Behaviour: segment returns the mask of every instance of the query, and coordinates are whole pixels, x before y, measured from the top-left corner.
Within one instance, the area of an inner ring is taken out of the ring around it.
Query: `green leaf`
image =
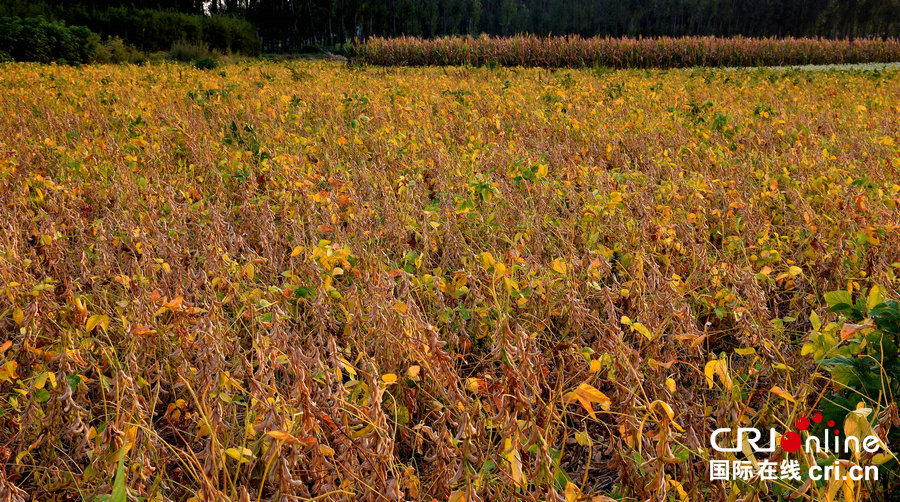
[[[298,299],[303,298],[309,300],[313,299],[316,293],[314,289],[310,287],[305,286],[301,286],[296,288],[294,297]]]
[[[849,292],[842,290],[838,291],[834,291],[830,292],[824,294],[824,298],[827,304],[833,309],[837,306],[844,304],[848,305],[852,305],[852,298]]]
[[[396,421],[399,425],[405,425],[409,423],[410,417],[409,411],[407,407],[403,406],[399,406],[395,411],[395,415],[394,417]]]
[[[44,388],[41,388],[35,391],[35,402],[40,403],[47,402],[51,396],[48,390]]]
[[[127,498],[127,492],[125,482],[125,451],[122,451],[119,460],[115,478],[114,479],[112,492],[108,502],[126,502]]]

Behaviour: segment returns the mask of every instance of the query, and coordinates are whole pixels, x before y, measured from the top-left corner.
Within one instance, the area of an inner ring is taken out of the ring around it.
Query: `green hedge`
[[[9,17],[0,19],[0,58],[21,61],[31,61],[45,63],[55,62],[73,64],[89,63],[96,53],[98,38],[88,28],[80,26],[67,26],[63,23],[47,21],[41,18],[28,18]]]

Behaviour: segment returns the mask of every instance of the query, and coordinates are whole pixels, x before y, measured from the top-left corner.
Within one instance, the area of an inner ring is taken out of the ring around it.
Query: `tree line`
[[[236,40],[246,37],[247,26],[251,26],[265,52],[291,52],[317,46],[335,47],[355,39],[408,35],[428,38],[446,35],[487,34],[500,36],[527,33],[539,35],[626,36],[687,36],[696,35],[766,37],[794,36],[840,38],[900,37],[900,0],[129,0],[0,0],[0,16],[38,16],[84,25],[104,35],[113,34],[141,46],[148,32],[161,31],[160,37],[196,37],[192,22],[172,23],[173,17],[161,19],[157,28],[141,28],[140,18],[148,17],[150,11],[163,11],[206,18],[234,19],[231,26],[219,29],[221,39],[224,30]],[[252,50],[252,44],[228,41],[236,51]],[[160,38],[151,41],[156,46],[170,44],[174,41]],[[124,26],[130,26],[137,32],[120,34]]]

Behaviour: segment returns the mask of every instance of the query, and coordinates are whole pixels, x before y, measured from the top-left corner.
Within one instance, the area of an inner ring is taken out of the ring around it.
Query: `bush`
[[[73,64],[89,63],[97,52],[98,37],[87,28],[80,26],[67,26],[61,23],[47,21],[40,18],[26,18],[10,17],[0,19],[0,53],[6,53],[12,60],[48,63],[55,62]]]
[[[209,70],[217,68],[219,64],[217,60],[212,58],[205,58],[195,61],[194,65],[197,69]]]
[[[213,55],[207,47],[201,45],[184,42],[178,42],[173,45],[171,49],[167,54],[167,59],[183,62],[191,62],[211,58]]]
[[[147,60],[147,56],[132,45],[126,44],[120,37],[113,37],[104,41],[99,44],[94,58],[94,62],[103,63],[119,64],[124,63],[138,63]]]

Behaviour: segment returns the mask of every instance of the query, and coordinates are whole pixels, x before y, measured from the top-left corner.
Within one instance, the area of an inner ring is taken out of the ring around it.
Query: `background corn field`
[[[715,37],[649,38],[604,38],[515,36],[511,37],[466,36],[423,39],[413,37],[371,38],[355,47],[354,60],[377,65],[493,65],[535,67],[586,67],[594,66],[618,68],[667,68],[700,66],[723,67],[892,62],[900,61],[900,41],[893,39],[871,39],[841,40],[790,38],[719,38]]]

